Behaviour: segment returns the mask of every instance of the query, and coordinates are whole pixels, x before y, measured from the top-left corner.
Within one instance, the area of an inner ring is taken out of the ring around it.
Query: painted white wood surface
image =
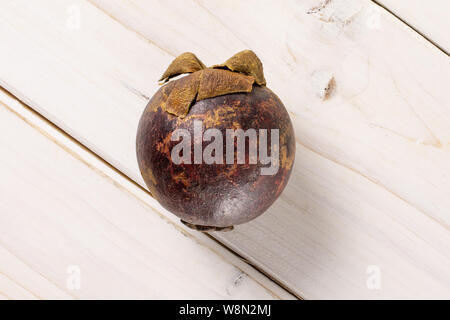
[[[268,212],[253,222],[237,227],[233,232],[213,235],[305,298],[443,298],[450,296],[450,153],[450,93],[447,88],[450,78],[450,63],[447,56],[397,19],[369,1],[329,1],[322,7],[319,1],[200,1],[170,2],[102,0],[79,1],[44,1],[38,8],[28,1],[2,1],[0,13],[0,36],[8,46],[0,51],[0,84],[48,118],[131,178],[143,186],[135,158],[135,133],[138,120],[147,100],[157,89],[156,80],[175,55],[188,51],[194,52],[208,65],[224,61],[237,51],[247,48],[254,50],[263,61],[268,86],[280,96],[291,114],[297,138],[296,162],[290,183],[282,196]],[[326,102],[319,98],[310,80],[315,71],[329,72],[335,77],[336,89]],[[374,269],[381,272],[381,287],[370,286]]]
[[[392,12],[403,20],[409,25],[413,27],[448,53],[450,50],[450,34],[449,36],[450,24],[449,18],[450,12],[450,1],[446,0],[433,0],[429,1],[419,0],[378,0],[376,1]]]
[[[293,298],[289,294],[235,256],[216,242],[202,234],[188,230],[177,222],[166,218],[167,213],[145,192],[66,136],[61,133],[0,89],[0,295],[5,298],[24,299],[118,298],[153,299],[176,298],[195,299],[258,299]],[[78,274],[80,287],[74,287]]]

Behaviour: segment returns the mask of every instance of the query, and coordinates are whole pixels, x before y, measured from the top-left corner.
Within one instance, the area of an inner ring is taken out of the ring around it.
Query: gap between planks
[[[54,129],[60,134],[75,144],[84,151],[97,160],[101,162],[115,173],[149,196],[153,198],[151,192],[120,171],[115,167],[65,131],[59,127],[40,113],[35,110],[4,87],[0,85],[0,90],[12,98],[20,102],[21,106],[40,120],[44,122]],[[81,156],[71,149],[56,139],[52,137],[49,133],[30,122],[27,118],[0,101],[0,105],[4,107],[27,124],[54,143],[77,160],[81,162],[96,173],[107,179],[119,189],[131,195],[146,206],[150,205],[138,195],[133,192],[122,185],[109,175],[101,170],[92,165]],[[291,295],[300,300],[305,300],[300,295],[296,293],[277,279],[273,277],[264,270],[242,256],[208,233],[202,233],[225,250],[236,257],[244,263],[254,269],[275,284],[283,289]],[[151,207],[161,218],[170,224],[181,233],[185,236],[192,239],[198,244],[207,248],[227,262],[231,264],[243,273],[247,275],[262,287],[266,289],[275,299],[283,299],[262,283],[256,279],[246,271],[234,264],[222,254],[210,247],[202,243],[195,237],[194,237],[182,227],[178,225],[155,208]],[[30,292],[38,298],[36,295]]]
[[[124,23],[112,15],[94,2],[90,0],[84,0],[101,12],[106,15],[126,29],[134,33],[147,42],[161,50],[175,57],[176,57],[176,54],[169,50],[158,44],[130,26]],[[383,9],[400,21],[419,35],[425,40],[431,44],[442,52],[448,56],[450,56],[450,53],[448,52],[439,45],[438,44],[416,28],[411,25],[380,2],[376,0],[369,0],[379,7]],[[194,0],[195,3],[213,17],[216,18],[212,13],[201,5],[198,1]],[[226,26],[221,23],[220,19],[217,19],[226,30]],[[245,42],[240,39],[239,40],[245,44]]]
[[[450,56],[450,53],[448,52],[442,47],[433,40],[420,31],[415,27],[410,24],[398,15],[384,5],[379,2],[379,1],[375,0],[371,0],[372,2],[381,8],[385,10],[390,14],[399,20],[408,27],[410,28],[435,47],[448,56]]]

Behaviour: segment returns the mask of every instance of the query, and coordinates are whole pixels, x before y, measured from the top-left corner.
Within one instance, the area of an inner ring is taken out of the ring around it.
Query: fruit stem
[[[183,220],[180,220],[183,224],[194,230],[202,232],[207,232],[218,231],[225,232],[230,231],[234,229],[234,226],[221,227],[211,226],[200,225],[192,224]]]

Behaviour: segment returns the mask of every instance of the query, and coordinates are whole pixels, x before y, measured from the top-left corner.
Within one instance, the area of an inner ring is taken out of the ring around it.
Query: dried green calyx
[[[236,54],[224,63],[207,68],[193,53],[184,53],[176,58],[170,65],[163,75],[160,80],[166,82],[173,77],[185,73],[190,73],[192,74],[165,85],[162,89],[164,98],[162,102],[162,108],[167,112],[180,117],[185,117],[189,111],[191,105],[197,101],[222,95],[241,92],[251,92],[254,83],[261,86],[266,84],[264,77],[262,64],[258,57],[251,50],[246,50]]]

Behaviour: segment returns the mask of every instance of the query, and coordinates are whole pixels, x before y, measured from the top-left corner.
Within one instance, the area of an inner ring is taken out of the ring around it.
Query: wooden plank
[[[281,98],[291,113],[297,138],[297,153],[292,180],[279,201],[262,217],[227,234],[213,235],[305,298],[447,298],[450,292],[449,189],[450,93],[445,89],[450,77],[450,62],[444,54],[388,13],[369,1],[326,1],[324,6],[317,1],[290,2],[216,1],[174,3],[142,1],[96,1],[45,2],[38,8],[22,0],[2,3],[0,35],[9,46],[0,52],[0,83],[134,180],[143,185],[137,166],[134,149],[136,125],[147,99],[157,88],[154,81],[176,54],[193,50],[207,65],[221,62],[241,49],[252,48],[263,60],[268,84]],[[317,88],[310,84],[316,72],[333,74],[337,87],[326,102],[317,97]],[[79,12],[79,28],[73,25],[74,12]],[[380,270],[380,286],[370,284]]]
[[[292,296],[205,235],[188,230],[177,222],[166,218],[161,207],[141,189],[26,108],[0,89],[0,125],[2,133],[0,137],[0,213],[0,294],[7,298],[22,299],[121,298],[248,299],[292,298]],[[79,279],[80,287],[75,283]]]
[[[448,53],[450,52],[450,37],[448,36],[449,24],[450,2],[446,0],[435,0],[431,1],[415,0],[410,0],[406,1],[402,0],[376,0],[375,2],[381,5],[393,13],[423,35],[428,39]]]

